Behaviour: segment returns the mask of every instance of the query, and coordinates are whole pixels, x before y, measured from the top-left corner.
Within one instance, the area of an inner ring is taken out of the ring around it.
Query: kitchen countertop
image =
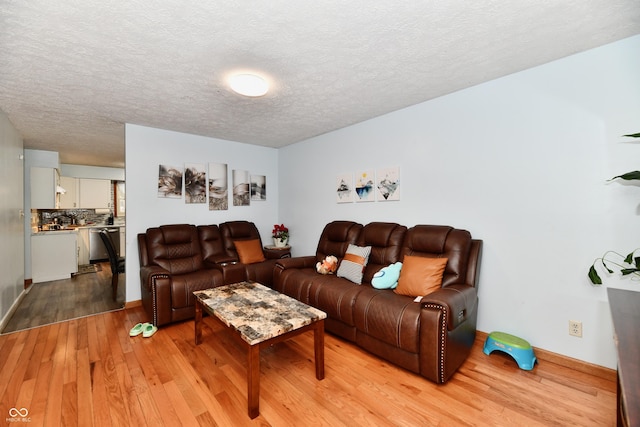
[[[111,225],[99,224],[89,224],[81,226],[68,226],[62,229],[58,230],[41,230],[36,232],[32,232],[32,235],[48,235],[53,234],[72,233],[76,233],[80,229],[110,228],[114,228],[125,227],[125,224],[115,224]]]

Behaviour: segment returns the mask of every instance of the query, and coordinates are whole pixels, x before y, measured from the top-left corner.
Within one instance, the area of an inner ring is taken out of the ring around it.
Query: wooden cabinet
[[[102,179],[93,179],[79,178],[79,208],[90,208],[94,209],[103,208],[109,208],[112,206],[111,195],[111,181]]]
[[[78,180],[77,178],[61,176],[60,179],[60,186],[67,192],[60,194],[59,207],[61,209],[74,209],[79,207]]]
[[[31,208],[34,209],[54,209],[58,208],[58,204],[57,189],[59,177],[57,169],[53,168],[39,167],[31,167],[30,174]]]
[[[89,258],[90,253],[89,238],[89,228],[78,228],[78,238],[77,242],[78,248],[78,265],[85,265],[90,263]]]
[[[607,291],[614,329],[614,340],[617,350],[618,362],[617,377],[618,381],[617,394],[617,426],[636,426],[640,425],[640,384],[640,361],[638,357],[640,346],[640,335],[638,331],[640,324],[640,292],[612,288],[608,288]]]
[[[71,274],[77,272],[77,233],[69,231],[54,231],[50,232],[43,232],[32,235],[31,240],[32,276],[33,283],[64,279],[70,278]]]
[[[120,257],[125,257],[126,247],[126,242],[125,227],[120,227],[120,237],[119,241],[120,245],[119,252],[120,250]]]
[[[73,177],[60,177],[60,184],[67,192],[60,195],[59,209],[71,209],[84,208],[89,209],[112,208],[111,181],[103,179],[75,178]]]

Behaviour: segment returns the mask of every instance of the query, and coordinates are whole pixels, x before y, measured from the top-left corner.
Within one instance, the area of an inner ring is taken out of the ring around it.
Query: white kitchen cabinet
[[[90,208],[94,209],[103,208],[109,208],[112,206],[111,195],[111,181],[102,179],[93,179],[79,178],[79,200],[80,208]]]
[[[60,186],[67,192],[60,194],[59,207],[61,209],[74,209],[79,207],[78,178],[61,176],[60,179]]]
[[[90,263],[89,258],[90,253],[89,238],[89,228],[78,228],[78,238],[77,242],[78,246],[78,265],[85,265]]]
[[[32,282],[37,283],[70,278],[71,274],[77,272],[77,233],[72,231],[51,231],[33,234],[31,238],[31,253],[32,275]]]
[[[56,190],[58,185],[59,178],[59,174],[56,168],[36,167],[31,167],[30,172],[31,207],[33,209],[56,209],[58,206],[58,199]]]

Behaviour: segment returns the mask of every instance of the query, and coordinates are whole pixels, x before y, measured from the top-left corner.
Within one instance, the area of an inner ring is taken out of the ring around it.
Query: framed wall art
[[[337,176],[336,183],[336,199],[337,203],[346,203],[353,202],[353,177],[351,173],[345,173]]]
[[[209,176],[208,174],[209,194],[209,210],[228,210],[228,169],[227,164],[219,163],[209,163],[208,168]]]
[[[181,199],[182,195],[183,171],[182,167],[179,167],[163,164],[159,165],[158,186],[158,197],[163,198]]]
[[[187,163],[185,166],[184,180],[185,184],[185,204],[203,204],[207,202],[206,197],[206,191],[207,185],[205,164]]]
[[[245,170],[233,170],[232,177],[233,175],[232,182],[233,188],[232,192],[233,196],[233,206],[250,206],[250,181],[249,172]]]
[[[375,180],[374,170],[367,170],[365,171],[361,171],[356,173],[355,191],[356,197],[356,202],[370,202],[375,201],[375,194],[374,190]]]
[[[392,167],[388,168],[380,169],[376,172],[376,179],[377,177],[376,185],[378,200],[383,201],[395,201],[400,200],[400,188],[399,167]]]
[[[266,200],[266,177],[263,175],[251,175],[250,180],[251,185],[250,189],[251,193],[251,201],[262,201]]]

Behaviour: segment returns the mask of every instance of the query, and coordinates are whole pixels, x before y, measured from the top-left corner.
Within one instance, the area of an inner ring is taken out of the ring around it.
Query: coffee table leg
[[[251,419],[256,418],[259,414],[259,402],[260,380],[260,344],[249,346],[248,353],[247,382],[248,390],[247,396],[248,400],[248,414]]]
[[[323,380],[325,375],[324,370],[324,320],[316,321],[316,326],[314,330],[314,352],[315,358],[316,378],[319,380]]]
[[[201,304],[198,299],[197,301],[196,299],[195,306],[195,322],[194,320],[195,328],[195,344],[197,345],[201,343],[202,327],[201,323],[202,321],[202,308]]]

